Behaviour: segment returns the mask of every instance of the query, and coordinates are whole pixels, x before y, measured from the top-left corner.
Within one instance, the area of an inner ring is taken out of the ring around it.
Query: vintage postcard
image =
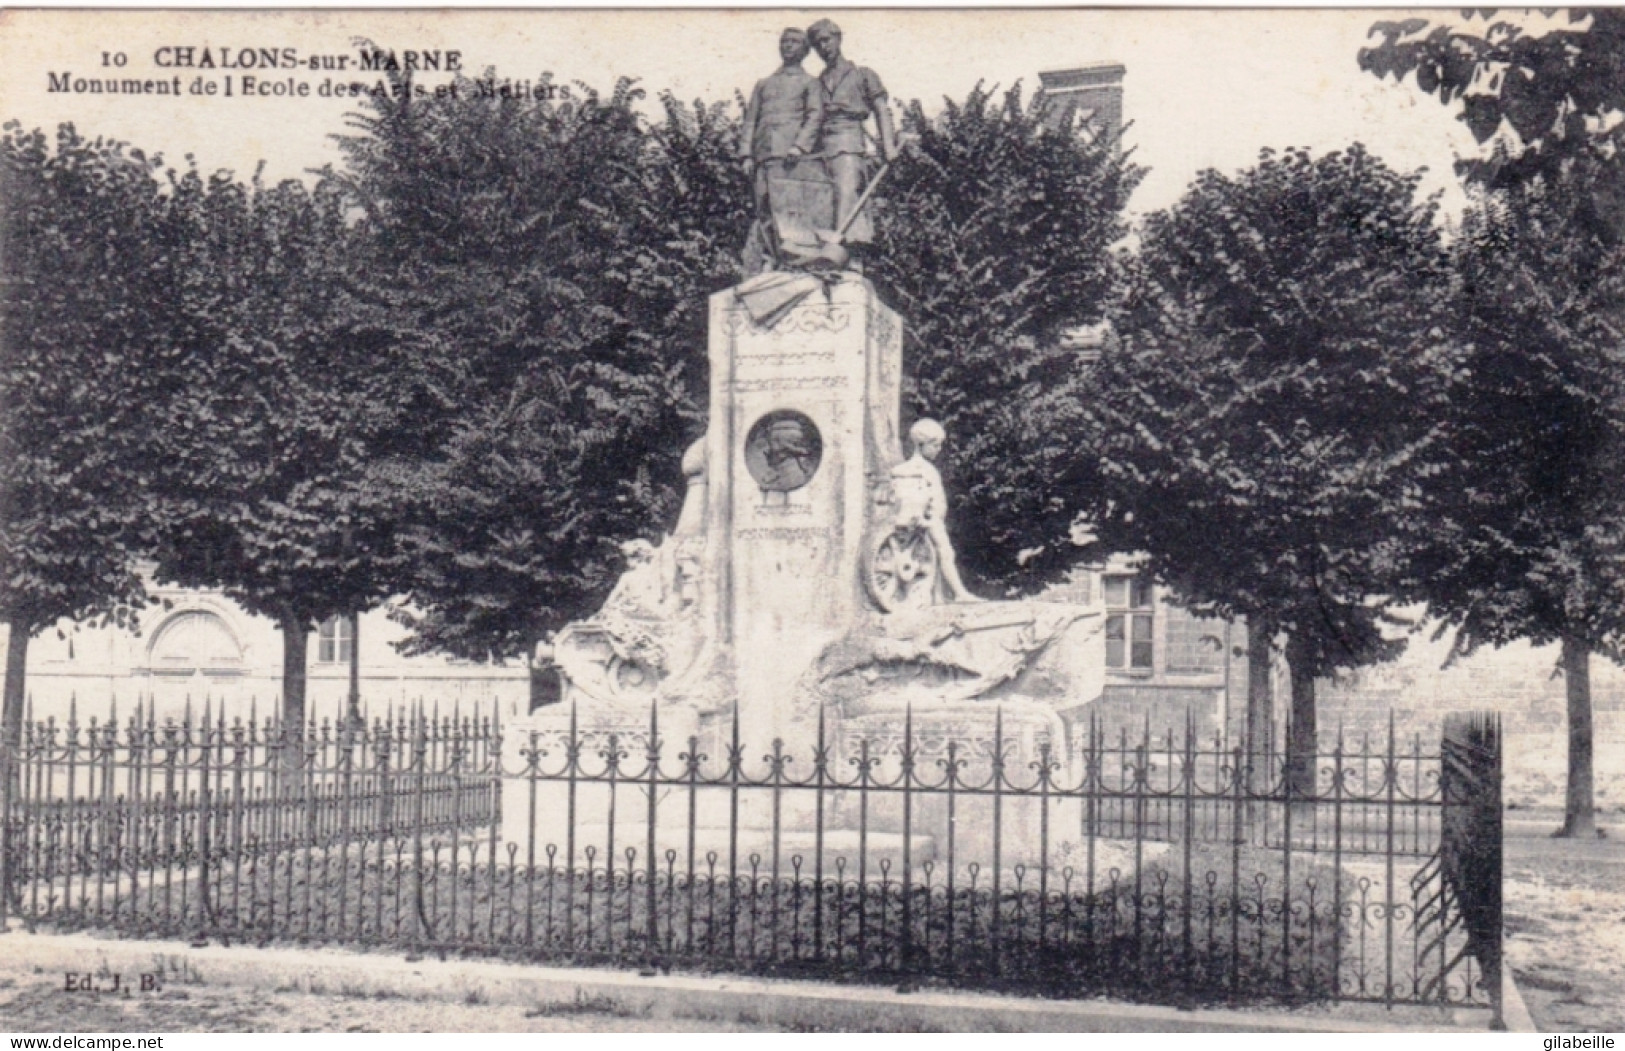
[[[0,742],[0,1029],[63,1048],[109,1032],[142,1041],[207,1032],[1537,1032],[1590,1040],[1625,1027],[1625,488],[1625,16],[1616,10],[843,10],[5,10],[0,26],[0,631],[7,651]]]

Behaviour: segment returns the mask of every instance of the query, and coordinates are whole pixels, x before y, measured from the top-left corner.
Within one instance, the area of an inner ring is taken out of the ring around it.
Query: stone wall
[[[1153,740],[1161,741],[1171,733],[1176,740],[1183,738],[1188,712],[1203,739],[1211,738],[1217,728],[1221,703],[1221,690],[1208,687],[1185,687],[1161,684],[1132,685],[1128,684],[1110,684],[1105,689],[1100,701],[1086,710],[1079,725],[1080,732],[1086,733],[1091,712],[1105,737],[1113,743],[1125,733],[1131,742],[1139,740],[1149,728]]]
[[[1501,713],[1506,739],[1505,798],[1512,807],[1561,806],[1566,779],[1567,722],[1565,684],[1558,670],[1558,646],[1536,647],[1523,643],[1481,651],[1450,662],[1451,635],[1435,640],[1430,630],[1412,635],[1405,653],[1395,662],[1344,674],[1318,685],[1318,714],[1322,734],[1370,735],[1374,741],[1386,734],[1391,712],[1396,733],[1404,740],[1419,735],[1424,747],[1435,747],[1445,715],[1457,711],[1491,710]],[[1625,672],[1599,655],[1592,661],[1592,694],[1595,740],[1596,800],[1600,811],[1625,813]]]

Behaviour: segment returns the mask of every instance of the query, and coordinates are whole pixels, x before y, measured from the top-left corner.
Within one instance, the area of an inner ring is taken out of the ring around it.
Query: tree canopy
[[[1459,628],[1459,648],[1526,639],[1536,644],[1560,643],[1569,709],[1569,784],[1564,829],[1588,833],[1593,826],[1590,654],[1596,651],[1619,659],[1625,634],[1625,511],[1618,485],[1625,461],[1625,247],[1591,221],[1585,190],[1595,182],[1584,158],[1569,167],[1486,194],[1465,216],[1456,252],[1461,281],[1455,307],[1469,353],[1465,388],[1449,407],[1456,456],[1437,488],[1434,538],[1418,567],[1418,584],[1433,612]]]
[[[1593,826],[1590,653],[1618,656],[1621,631],[1617,481],[1621,467],[1618,370],[1625,319],[1620,270],[1625,221],[1625,13],[1596,9],[1517,19],[1485,12],[1481,31],[1469,11],[1460,25],[1433,25],[1422,19],[1376,24],[1383,44],[1360,52],[1361,66],[1378,76],[1416,74],[1417,88],[1461,109],[1460,117],[1490,150],[1457,164],[1479,191],[1464,221],[1456,258],[1461,276],[1456,318],[1471,349],[1469,389],[1451,405],[1459,452],[1449,484],[1439,486],[1441,528],[1418,581],[1433,611],[1459,627],[1462,648],[1526,638],[1537,643],[1561,642],[1569,725],[1569,768],[1564,833],[1588,833]]]
[[[643,92],[624,80],[606,96],[579,85],[548,97],[519,100],[484,97],[470,87],[439,99],[378,98],[353,119],[340,178],[367,217],[357,232],[371,243],[373,280],[408,320],[414,354],[446,364],[443,400],[420,424],[425,443],[412,470],[410,522],[402,537],[414,574],[402,616],[414,630],[411,647],[484,660],[523,657],[549,632],[596,609],[621,569],[620,541],[662,533],[677,509],[681,451],[703,426],[707,295],[737,278],[737,251],[748,222],[748,194],[734,158],[735,125],[719,107],[686,106],[664,96],[662,121],[646,123],[636,110]]]
[[[1093,375],[1083,411],[1099,472],[1093,517],[1107,547],[1145,552],[1147,570],[1175,588],[1195,611],[1245,617],[1254,640],[1283,636],[1292,678],[1295,749],[1300,755],[1314,748],[1314,678],[1392,654],[1383,630],[1386,611],[1403,599],[1409,553],[1429,527],[1421,509],[1427,482],[1451,456],[1444,415],[1460,366],[1445,314],[1451,274],[1431,201],[1416,200],[1417,176],[1396,173],[1358,145],[1317,157],[1302,150],[1262,153],[1257,165],[1235,176],[1205,171],[1176,205],[1149,218],[1117,323],[1122,343],[1107,349]]]
[[[951,495],[949,523],[962,568],[974,588],[1026,591],[1056,580],[1075,563],[1077,552],[1068,539],[1077,508],[1079,465],[1086,455],[1075,436],[1079,384],[1084,363],[1071,337],[1078,329],[1101,320],[1117,289],[1120,271],[1111,249],[1129,232],[1122,210],[1144,173],[1121,152],[1117,141],[1091,140],[1071,123],[1048,125],[1043,93],[1025,100],[1019,84],[1000,96],[978,85],[963,101],[945,100],[940,114],[930,117],[918,101],[907,107],[902,124],[906,146],[880,190],[877,257],[867,272],[905,320],[904,416],[937,418],[949,431],[943,474]]]
[[[1514,147],[1460,162],[1460,167],[1472,180],[1500,186],[1556,171],[1569,158],[1588,153],[1616,156],[1625,140],[1625,11],[1597,7],[1563,12],[1546,11],[1520,18],[1468,10],[1457,23],[1423,18],[1376,22],[1371,31],[1382,43],[1359,51],[1359,66],[1380,78],[1392,75],[1400,81],[1413,72],[1417,88],[1448,106],[1460,105],[1459,117],[1482,144],[1508,129],[1516,135]],[[1618,222],[1625,204],[1625,191],[1614,190],[1607,204]]]
[[[153,377],[150,367],[165,347],[148,305],[162,300],[171,265],[152,236],[160,203],[159,161],[103,139],[87,140],[65,124],[52,144],[41,131],[24,131],[13,122],[0,140],[0,336],[0,571],[0,617],[9,627],[4,713],[6,731],[13,734],[22,721],[27,644],[31,636],[60,620],[106,615],[121,619],[145,598],[135,562],[152,543],[160,522],[151,487],[141,468],[154,423],[145,409]]]
[[[160,580],[219,589],[250,611],[275,621],[284,642],[283,715],[297,728],[302,718],[306,637],[322,619],[366,609],[404,586],[403,563],[393,537],[400,503],[394,454],[403,437],[415,434],[415,408],[431,399],[434,377],[425,375],[387,311],[357,292],[349,276],[355,264],[342,199],[331,185],[245,185],[223,172],[207,178],[193,170],[173,178],[161,241],[177,259],[178,279],[165,296],[168,348],[148,409],[163,421],[146,453],[148,468],[169,508],[169,525],[155,547]]]

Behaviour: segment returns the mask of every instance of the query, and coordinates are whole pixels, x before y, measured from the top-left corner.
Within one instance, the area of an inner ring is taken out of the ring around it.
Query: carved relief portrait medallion
[[[822,438],[815,424],[804,414],[791,410],[777,410],[760,417],[748,432],[745,444],[745,458],[748,471],[764,491],[788,492],[804,487],[817,471],[822,455]]]

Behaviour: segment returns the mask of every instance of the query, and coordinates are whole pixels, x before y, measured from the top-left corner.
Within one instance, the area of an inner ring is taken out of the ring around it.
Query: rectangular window
[[[348,663],[352,660],[354,638],[351,618],[334,616],[324,621],[319,628],[317,661],[321,663]]]
[[[1111,575],[1103,578],[1103,595],[1106,607],[1106,665],[1110,669],[1151,671],[1154,665],[1154,609],[1152,584],[1148,578],[1138,575]]]

